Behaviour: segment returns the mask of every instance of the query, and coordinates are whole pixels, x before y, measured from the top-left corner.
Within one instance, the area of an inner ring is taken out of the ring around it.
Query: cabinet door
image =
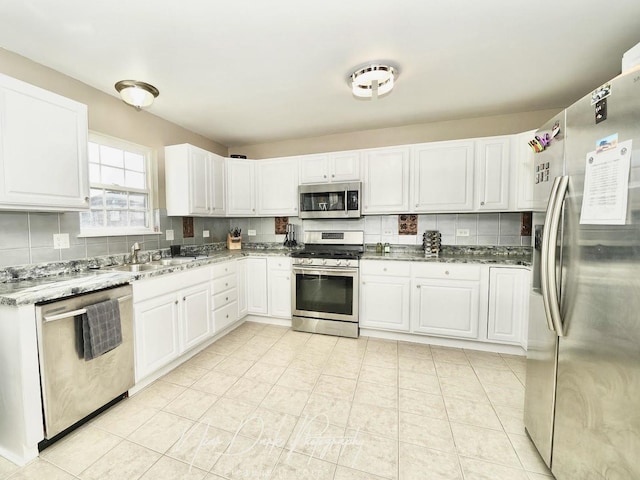
[[[476,339],[478,335],[480,282],[430,279],[417,278],[412,281],[412,328],[414,332],[443,336]]]
[[[419,212],[469,211],[473,209],[473,195],[474,145],[472,141],[457,141],[455,142],[441,142],[414,146],[412,150],[412,211]]]
[[[526,335],[527,325],[530,273],[529,269],[511,268],[501,268],[491,267],[490,271],[489,284],[488,339],[501,342],[523,345],[523,340]]]
[[[476,209],[481,210],[494,210],[503,211],[509,209],[509,178],[510,140],[507,136],[481,139],[476,142]]]
[[[9,77],[0,74],[0,209],[48,211],[83,210],[89,207],[87,106],[77,102]]]
[[[209,176],[208,174],[210,191],[209,196],[209,213],[216,215],[223,215],[225,212],[225,192],[224,188],[225,180],[224,158],[218,155],[209,152]]]
[[[284,270],[270,270],[268,286],[269,295],[268,308],[270,317],[271,316],[291,319],[291,272]]]
[[[256,162],[257,198],[257,207],[258,215],[271,216],[298,216],[298,158],[279,159],[260,160]]]
[[[185,351],[205,340],[212,332],[212,328],[210,318],[210,292],[208,284],[202,284],[181,291],[179,295],[181,300],[181,314],[183,331],[182,335],[181,352]]]
[[[138,303],[134,305],[135,315],[135,350],[136,382],[178,357],[179,353],[179,302],[176,294],[168,294]]]
[[[239,319],[243,318],[248,314],[247,291],[247,259],[242,259],[237,261],[237,269],[236,273],[237,277],[237,299],[238,317]]]
[[[348,151],[330,154],[329,159],[329,180],[333,182],[356,181],[360,180],[360,151]]]
[[[249,314],[268,315],[267,269],[267,263],[266,258],[247,258],[247,308]]]
[[[329,171],[329,163],[327,155],[306,155],[304,156],[298,157],[300,172],[300,183],[303,184],[324,183],[328,182],[330,178]]]
[[[516,135],[512,147],[515,152],[517,166],[515,177],[512,173],[513,183],[516,187],[515,198],[515,209],[521,211],[533,210],[534,206],[533,196],[534,178],[534,153],[528,143],[535,135],[535,130]]]
[[[409,300],[410,296],[410,279],[401,277],[367,276],[362,276],[360,290],[360,327],[409,332],[410,306]]]
[[[226,175],[227,216],[251,216],[256,214],[255,205],[255,192],[254,161],[250,160],[236,159],[226,159],[225,163]]]
[[[209,152],[192,146],[190,146],[189,151],[188,165],[189,191],[189,208],[190,214],[199,215],[205,215],[209,213],[209,199],[211,192],[209,174]]]
[[[391,148],[367,151],[364,155],[363,180],[364,198],[364,207],[363,214],[394,213],[403,213],[408,211],[409,187],[408,183],[409,175],[409,148]]]

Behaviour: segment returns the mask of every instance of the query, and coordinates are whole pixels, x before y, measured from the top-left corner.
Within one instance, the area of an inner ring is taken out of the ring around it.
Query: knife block
[[[241,236],[235,237],[234,238],[231,234],[227,234],[227,249],[230,250],[237,250],[241,249],[241,244],[242,238]]]

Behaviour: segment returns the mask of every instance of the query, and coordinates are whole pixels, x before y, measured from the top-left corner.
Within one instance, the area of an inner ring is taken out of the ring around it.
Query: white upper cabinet
[[[467,140],[462,141],[437,142],[412,146],[412,212],[426,212],[470,211],[473,207],[474,173],[474,142]]]
[[[300,184],[307,184],[333,182],[354,181],[360,180],[360,151],[347,151],[318,155],[310,155],[299,157],[300,165]]]
[[[226,191],[227,207],[226,212],[228,216],[252,216],[256,215],[255,174],[255,161],[251,160],[231,158],[227,158],[225,163],[226,175]]]
[[[80,103],[4,75],[0,75],[0,209],[44,211],[77,211],[89,208],[89,187],[87,154],[88,132],[87,107]]]
[[[183,144],[165,147],[165,177],[167,212],[169,216],[191,215],[198,216],[224,215],[224,158],[215,154],[189,144]]]
[[[515,153],[516,168],[512,174],[512,184],[516,186],[514,194],[515,199],[514,202],[516,210],[532,210],[534,206],[533,197],[534,175],[534,153],[528,143],[535,135],[535,130],[513,136],[512,141],[512,148]]]
[[[509,175],[510,149],[510,136],[479,138],[476,143],[475,193],[475,208],[480,211],[504,211],[509,209],[509,189],[510,179]]]
[[[362,210],[362,214],[406,213],[409,209],[409,159],[410,151],[409,147],[394,147],[389,148],[370,150],[364,152],[363,166],[362,171],[364,199]]]
[[[256,161],[257,197],[257,214],[264,216],[298,216],[298,160],[295,156],[286,158],[272,159]]]

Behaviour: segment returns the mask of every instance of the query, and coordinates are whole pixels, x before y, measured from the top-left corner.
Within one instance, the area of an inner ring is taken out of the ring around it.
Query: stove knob
[[[323,259],[322,262],[323,265],[326,265],[327,263],[327,259]]]
[[[342,264],[342,260],[337,260],[336,265],[337,266],[341,266]]]
[[[309,258],[307,260],[307,264],[310,265],[313,263],[313,259]]]
[[[349,267],[351,266],[351,262],[350,260],[346,260],[345,262],[345,266]]]

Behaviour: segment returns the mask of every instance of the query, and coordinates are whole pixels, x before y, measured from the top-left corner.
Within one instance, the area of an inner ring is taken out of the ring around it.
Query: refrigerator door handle
[[[541,268],[541,282],[545,312],[547,315],[547,321],[553,324],[552,330],[560,337],[564,336],[564,331],[560,311],[560,307],[558,295],[556,267],[556,259],[557,241],[562,215],[562,208],[568,188],[569,176],[562,176],[555,179],[547,211],[545,223],[546,231],[543,236]]]

